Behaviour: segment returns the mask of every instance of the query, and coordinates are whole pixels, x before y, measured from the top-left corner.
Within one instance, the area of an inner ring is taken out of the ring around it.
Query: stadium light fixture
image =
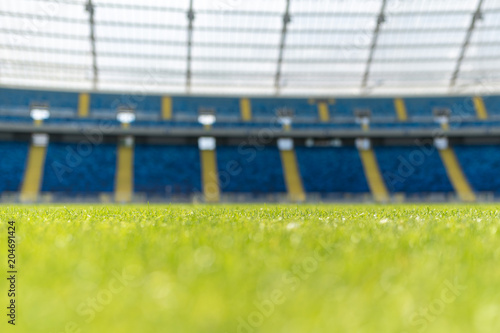
[[[33,146],[38,147],[45,147],[47,146],[49,142],[49,138],[48,134],[44,133],[35,133],[33,134],[32,135],[32,142]]]
[[[200,114],[198,117],[198,122],[203,125],[211,125],[215,123],[216,119],[215,115],[211,114]]]
[[[129,124],[135,121],[136,117],[134,110],[129,108],[119,108],[117,112],[117,119],[120,123],[125,124]]]
[[[209,126],[213,125],[216,121],[216,110],[213,108],[207,108],[203,107],[198,110],[198,122],[203,125],[205,126]]]
[[[450,113],[451,115],[451,110],[447,108],[436,108],[433,110],[434,118],[435,122],[439,123],[441,125],[446,125],[449,123]]]
[[[211,151],[215,150],[216,146],[216,141],[214,137],[200,137],[198,140],[198,142],[199,150],[206,151]]]
[[[364,128],[364,126],[368,126],[370,124],[371,110],[367,109],[355,109],[354,112],[356,118],[355,119],[356,123],[361,124]]]
[[[122,141],[122,145],[126,147],[133,147],[134,143],[134,137],[132,136],[125,136]]]
[[[438,138],[434,138],[434,146],[439,150],[444,150],[448,148],[449,146],[448,138],[444,137],[436,137]]]
[[[278,149],[281,151],[289,151],[293,150],[294,146],[294,144],[293,139],[289,138],[279,138],[277,141]]]
[[[50,113],[48,105],[44,104],[33,104],[30,109],[30,117],[36,121],[42,121],[49,118],[50,117]]]
[[[370,150],[371,148],[371,143],[370,139],[366,138],[359,138],[355,139],[355,144],[358,150],[363,151]]]
[[[285,117],[280,117],[279,119],[279,123],[284,126],[287,127],[287,126],[291,126],[292,122],[292,117],[283,116]]]
[[[331,146],[336,147],[341,147],[342,145],[343,144],[341,139],[337,138],[336,139],[332,139],[330,142]]]
[[[287,107],[283,107],[276,110],[276,114],[278,118],[278,122],[284,127],[290,127],[293,121],[294,114],[294,110]]]

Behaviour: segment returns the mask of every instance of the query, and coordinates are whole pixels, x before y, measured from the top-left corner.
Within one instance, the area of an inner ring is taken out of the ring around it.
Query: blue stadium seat
[[[309,147],[297,146],[295,149],[299,168],[303,182],[305,191],[315,193],[366,193],[370,191],[367,183],[358,151],[355,147]]]
[[[473,102],[471,97],[467,97],[429,97],[407,98],[404,99],[409,118],[416,117],[433,117],[433,112],[434,108],[448,108],[451,112],[451,116],[455,116],[467,118],[471,118],[476,117],[476,115]]]
[[[231,117],[239,118],[240,114],[239,103],[239,98],[205,97],[179,97],[172,97],[173,103],[173,108],[174,116],[182,115],[185,116],[193,117],[197,116],[200,108],[214,109],[216,116]]]
[[[98,126],[107,127],[118,127],[122,124],[116,120],[110,119],[74,118],[49,118],[44,121],[44,124],[49,125],[56,125],[75,126],[79,127],[88,126]]]
[[[336,99],[334,104],[330,104],[329,107],[332,117],[349,118],[354,118],[356,109],[368,109],[371,111],[372,117],[396,118],[396,113],[393,99],[387,98],[369,98],[347,99],[339,98],[341,99]]]
[[[407,130],[414,129],[436,129],[441,128],[439,124],[431,120],[427,122],[418,121],[406,122],[396,122],[390,123],[386,122],[382,123],[374,122],[370,123],[370,129],[388,129],[386,130],[395,129]]]
[[[161,114],[161,96],[125,94],[115,94],[93,93],[90,97],[90,114],[95,113],[115,113],[118,107],[123,106],[134,109],[138,114],[142,113],[147,114],[156,114],[159,118]]]
[[[218,146],[216,151],[219,176],[219,184],[222,192],[239,192],[250,193],[256,195],[268,193],[285,193],[286,191],[279,150],[275,147],[269,146],[260,146],[256,147],[252,146]]]
[[[180,195],[188,195],[201,191],[200,153],[197,146],[193,145],[162,145],[136,144],[134,152],[134,188],[136,192],[143,192],[149,195],[163,196]]]
[[[381,173],[390,192],[419,193],[430,193],[434,192],[445,193],[450,193],[454,191],[438,152],[433,146],[427,146],[423,149],[417,146],[394,146],[390,147],[375,147],[375,152]]]
[[[342,130],[357,130],[361,129],[360,125],[353,122],[348,122],[350,123],[345,122],[347,123],[294,123],[292,124],[292,128],[298,130],[308,130],[312,129],[325,130],[331,130],[335,129]]]
[[[10,123],[21,124],[26,125],[33,124],[33,120],[31,117],[27,116],[6,116],[2,115],[1,117],[0,115],[0,122],[5,123]]]
[[[250,130],[255,129],[267,129],[280,130],[282,129],[282,125],[276,122],[270,122],[217,122],[211,126],[215,129],[246,129]]]
[[[49,144],[47,151],[41,190],[48,192],[61,192],[70,195],[80,194],[85,195],[96,195],[101,192],[111,192],[114,190],[116,159],[116,145],[112,144],[107,144],[93,145],[89,142],[75,143],[58,143],[54,142]]]
[[[488,115],[493,116],[500,116],[500,96],[484,96],[483,99]]]
[[[131,124],[132,127],[139,128],[143,127],[150,128],[201,128],[204,126],[199,123],[194,121],[193,122],[181,121],[163,121],[157,120],[159,121],[136,121]]]
[[[0,91],[0,110],[10,111],[14,111],[18,110],[23,111],[28,111],[31,103],[48,103],[51,110],[58,110],[71,112],[76,115],[78,106],[78,93],[70,92],[59,92],[36,90],[25,90],[1,88]]]
[[[4,191],[15,192],[20,191],[24,174],[26,163],[29,147],[29,142],[19,142],[0,142],[0,154],[1,158],[0,165],[0,192],[6,192]]]
[[[500,193],[500,146],[496,145],[458,145],[454,147],[457,158],[466,176],[474,190],[488,192]]]
[[[308,99],[290,98],[251,98],[252,117],[257,118],[269,118],[276,117],[276,111],[280,108],[288,108],[293,110],[296,118],[309,119],[313,120],[318,118],[317,104],[309,103]]]

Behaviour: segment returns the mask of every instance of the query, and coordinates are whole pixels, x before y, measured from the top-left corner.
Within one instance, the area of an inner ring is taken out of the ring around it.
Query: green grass
[[[7,286],[5,277],[0,282],[2,317],[1,332],[90,332],[148,332],[287,332],[500,332],[500,210],[495,206],[327,206],[224,205],[218,206],[82,206],[21,206],[0,208],[0,267],[4,276],[7,258],[7,220],[17,220],[18,254],[18,320],[15,330],[6,324]]]

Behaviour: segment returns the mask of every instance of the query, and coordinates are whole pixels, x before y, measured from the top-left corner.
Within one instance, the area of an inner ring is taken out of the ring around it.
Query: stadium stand
[[[436,149],[427,149],[423,150],[415,146],[399,146],[381,147],[379,146],[374,148],[381,171],[383,177],[389,191],[393,193],[418,194],[423,194],[431,192],[444,193],[449,193],[453,192],[453,188],[449,180],[444,166]]]
[[[500,126],[495,96],[380,98],[330,98],[326,99],[229,97],[147,96],[121,94],[56,92],[1,88],[0,93],[0,126],[11,126],[24,133],[76,133],[80,135],[102,128],[102,135],[114,138],[95,146],[91,154],[70,170],[63,167],[64,178],[60,180],[54,167],[66,158],[67,152],[77,149],[77,143],[63,139],[51,140],[47,148],[35,148],[13,141],[3,143],[5,150],[16,151],[13,163],[22,165],[4,186],[2,193],[18,192],[25,201],[33,201],[39,195],[51,194],[54,200],[64,197],[97,197],[114,192],[116,202],[128,202],[134,200],[189,200],[201,196],[213,196],[212,201],[231,200],[234,194],[242,194],[249,200],[285,200],[337,200],[371,197],[378,201],[387,201],[396,195],[403,195],[409,200],[429,197],[458,198],[467,202],[475,199],[474,193],[499,193],[498,186],[493,178],[496,146],[459,144],[449,148],[431,151],[418,166],[404,164],[421,151],[414,145],[376,144],[373,150],[358,150],[350,140],[357,137],[433,137],[435,132],[455,133],[456,138],[471,132],[478,136],[492,135]],[[220,142],[214,149],[201,151],[192,144],[165,143],[151,144],[141,143],[126,147],[119,142],[130,134],[145,137],[152,135],[179,138],[187,134],[192,137],[213,136]],[[241,152],[238,144],[228,143],[231,137],[244,137],[265,133],[274,139],[258,146],[249,156]],[[304,146],[303,139],[316,137],[329,138],[347,136],[341,147],[324,145]],[[34,122],[29,113],[32,103],[47,104],[51,116],[38,124]],[[136,114],[136,120],[126,127],[117,120],[116,113],[124,105]],[[289,136],[298,144],[289,151],[280,151],[273,140]],[[437,108],[450,110],[449,126],[439,125],[432,112]],[[198,123],[198,115],[202,109],[215,113],[215,124],[208,126]],[[292,126],[284,129],[276,112],[285,108],[292,112]],[[369,111],[369,126],[363,127],[355,117],[358,110]],[[14,172],[11,166],[4,166],[7,174]],[[240,171],[231,175],[232,167]],[[23,185],[22,177],[30,178]]]
[[[222,193],[234,193],[239,192],[248,193],[254,195],[261,195],[269,193],[286,193],[286,187],[279,152],[276,147],[257,147],[259,148],[232,146],[227,145],[217,147],[217,161],[219,177],[219,182]]]
[[[146,95],[122,94],[112,94],[96,93],[90,95],[90,114],[104,114],[109,113],[114,114],[119,106],[127,107],[135,110],[138,114],[157,114],[159,117],[159,112],[161,109],[161,96]]]
[[[500,191],[500,180],[498,176],[498,172],[500,169],[500,146],[496,145],[456,145],[454,148],[458,160],[466,176],[474,190],[480,192],[491,192],[497,195]]]
[[[296,151],[300,172],[301,172],[306,192],[313,193],[319,193],[324,196],[328,194],[336,193],[340,196],[346,193],[366,193],[370,192],[357,149],[353,147],[311,147],[297,146]]]
[[[338,117],[345,118],[350,118],[354,117],[354,110],[370,110],[373,118],[386,118],[391,120],[396,118],[396,112],[393,99],[385,98],[358,98],[356,99],[335,99],[335,103],[330,105],[331,114],[334,118]]]
[[[486,96],[483,98],[485,107],[488,113],[489,114],[493,116],[500,116],[500,96]]]
[[[3,194],[7,192],[16,192],[20,191],[21,186],[23,179],[24,171],[26,163],[26,159],[28,154],[29,144],[28,142],[4,142],[0,142],[0,154],[1,158],[0,165],[0,192]]]
[[[55,193],[59,195],[80,196],[89,196],[96,195],[103,192],[113,192],[115,175],[116,151],[116,145],[110,144],[101,144],[96,146],[84,145],[80,145],[77,143],[69,143],[53,142],[48,145],[43,176],[41,191]]]
[[[275,117],[278,109],[289,109],[293,111],[296,119],[313,120],[318,119],[317,107],[314,103],[310,103],[308,99],[277,98],[275,99],[269,98],[251,98],[252,114],[255,119],[270,118]]]
[[[430,98],[426,97],[420,97],[416,98],[404,98],[409,118],[427,117],[429,118],[433,117],[433,110],[441,108],[447,109],[451,112],[451,116],[457,116],[463,118],[475,118],[476,116],[473,100],[471,97],[442,97],[438,98],[434,97]]]
[[[57,114],[76,115],[78,104],[78,93],[36,90],[10,89],[2,88],[0,91],[0,111],[12,112],[21,115],[29,115],[30,106],[34,103],[46,103],[51,106],[51,111]]]
[[[197,147],[193,145],[170,145],[136,144],[134,152],[134,188],[136,192],[142,192],[151,197],[171,197],[176,195],[187,196],[196,192],[201,192],[201,184],[200,161],[199,151]]]

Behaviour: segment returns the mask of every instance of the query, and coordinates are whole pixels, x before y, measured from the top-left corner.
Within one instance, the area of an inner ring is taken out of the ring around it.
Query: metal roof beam
[[[190,0],[189,11],[188,9],[187,16],[188,21],[187,40],[187,57],[186,62],[187,60],[186,79],[186,88],[189,93],[191,86],[191,78],[192,74],[191,71],[192,49],[192,41],[193,25],[195,17],[195,15],[193,9],[193,0]]]
[[[470,43],[471,38],[476,25],[477,21],[482,19],[481,7],[483,3],[483,0],[479,0],[476,10],[473,15],[470,26],[468,28],[464,42],[461,47],[460,55],[459,56],[453,73],[450,82],[450,86],[452,87],[456,85],[456,82],[461,69],[461,66],[467,50]]]
[[[276,93],[279,94],[282,63],[287,31],[288,25],[290,23],[291,19],[289,12],[290,0],[286,0],[286,6],[285,11],[283,17],[283,22],[280,42],[278,59],[277,64],[277,68],[275,76],[275,85]]]
[[[362,88],[365,88],[367,86],[369,75],[371,64],[373,60],[374,53],[376,48],[379,35],[382,24],[385,22],[385,14],[384,14],[387,1],[386,0],[382,0],[381,7],[379,14],[377,18],[377,23],[375,29],[373,33],[372,41],[370,47],[369,55],[367,61],[362,81]]]
[[[98,79],[99,71],[98,73],[97,60],[96,48],[95,35],[95,24],[94,15],[95,9],[92,0],[88,0],[85,8],[89,15],[90,38],[91,48],[92,59],[93,79],[93,89],[97,88]]]

